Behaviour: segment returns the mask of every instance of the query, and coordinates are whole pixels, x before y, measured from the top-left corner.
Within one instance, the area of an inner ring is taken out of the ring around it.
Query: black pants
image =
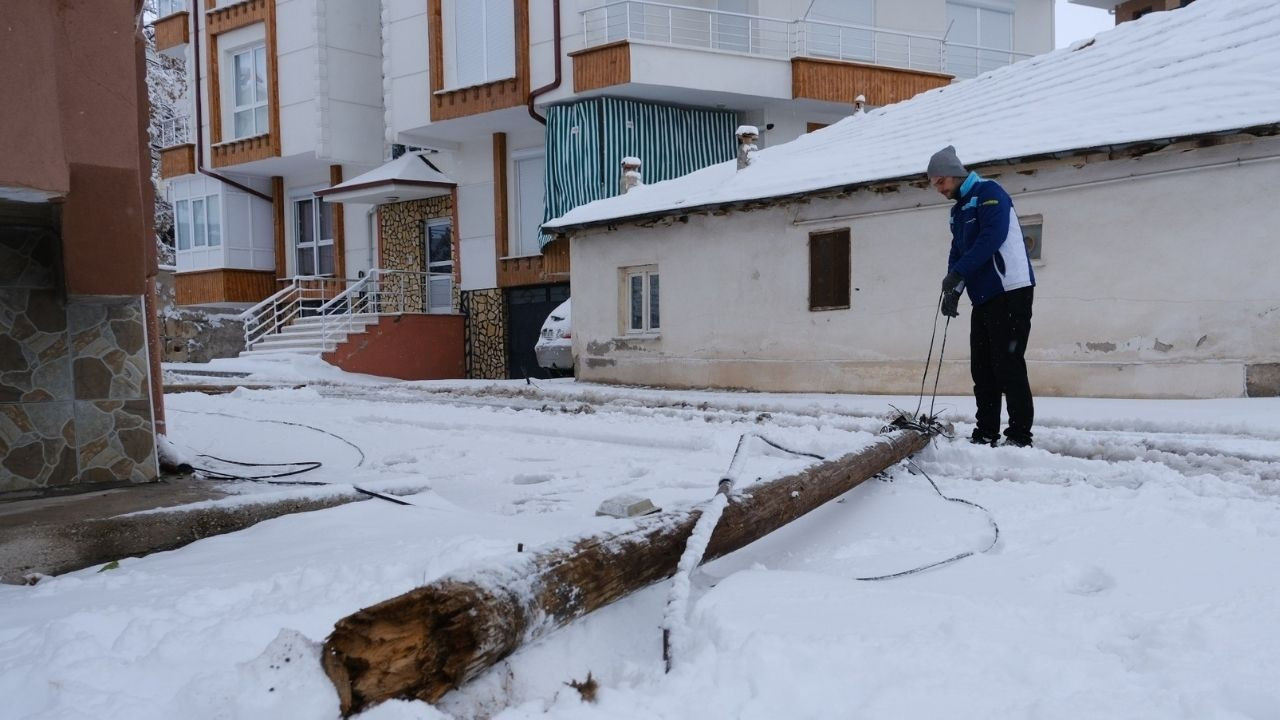
[[[1024,357],[1030,331],[1034,288],[1028,287],[1006,292],[972,309],[970,342],[971,370],[977,407],[977,433],[986,438],[999,438],[1002,396],[1006,399],[1009,421],[1005,436],[1020,443],[1031,441],[1034,410]]]

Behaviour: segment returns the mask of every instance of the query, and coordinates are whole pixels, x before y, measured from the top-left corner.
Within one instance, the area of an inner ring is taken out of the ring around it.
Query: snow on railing
[[[782,59],[798,56],[853,61],[932,72],[947,72],[960,77],[970,77],[1030,56],[1030,54],[945,42],[941,37],[861,25],[809,20],[790,20],[640,0],[616,0],[582,12],[584,44],[587,48],[623,40],[747,54]]]
[[[191,141],[189,122],[189,115],[183,114],[156,121],[156,140],[161,148],[167,148],[192,142]]]

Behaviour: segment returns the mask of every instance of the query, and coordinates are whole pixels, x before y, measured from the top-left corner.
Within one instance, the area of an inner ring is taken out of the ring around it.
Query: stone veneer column
[[[43,489],[87,483],[154,480],[157,474],[150,393],[150,378],[142,297],[65,297],[58,272],[61,241],[52,227],[0,226],[0,491]]]
[[[464,311],[466,315],[465,335],[466,339],[466,376],[471,379],[505,379],[507,375],[507,363],[505,305],[503,291],[499,288],[468,291],[462,293]]]

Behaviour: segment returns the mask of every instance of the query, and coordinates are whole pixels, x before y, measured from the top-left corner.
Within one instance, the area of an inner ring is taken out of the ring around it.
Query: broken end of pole
[[[338,621],[323,645],[322,668],[337,690],[342,716],[347,717],[391,698],[416,699],[434,703],[478,672],[510,654],[520,645],[527,622],[511,592],[491,590],[478,581],[444,580],[377,604]]]

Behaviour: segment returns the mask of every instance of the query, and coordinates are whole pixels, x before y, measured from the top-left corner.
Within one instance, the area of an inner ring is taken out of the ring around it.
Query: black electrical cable
[[[231,460],[207,454],[200,454],[196,456],[242,467],[291,467],[306,466],[290,471],[261,475],[241,475],[208,468],[192,466],[192,469],[212,480],[242,480],[274,485],[331,486],[335,483],[319,481],[305,481],[299,480],[281,481],[272,479],[297,475],[317,469],[323,465],[320,461],[303,461],[283,463],[254,463]],[[341,441],[356,450],[360,457],[356,467],[361,466],[367,457],[361,448],[345,438],[329,431],[302,423],[270,419],[251,418],[218,412],[182,410],[175,407],[174,411],[190,414],[211,415],[236,419],[301,427],[325,434]],[[411,502],[393,496],[352,485],[353,490],[365,495],[401,505],[413,506]]]
[[[904,577],[920,573],[930,569],[937,568],[980,553],[985,553],[995,546],[999,539],[1000,532],[999,527],[990,511],[980,504],[961,498],[950,497],[942,493],[930,476],[917,464],[908,457],[907,462],[917,469],[928,481],[936,493],[945,500],[970,506],[978,509],[984,512],[993,529],[993,536],[991,542],[985,547],[980,550],[963,552],[944,559],[902,571],[882,575],[853,578],[859,581],[879,581]]]

